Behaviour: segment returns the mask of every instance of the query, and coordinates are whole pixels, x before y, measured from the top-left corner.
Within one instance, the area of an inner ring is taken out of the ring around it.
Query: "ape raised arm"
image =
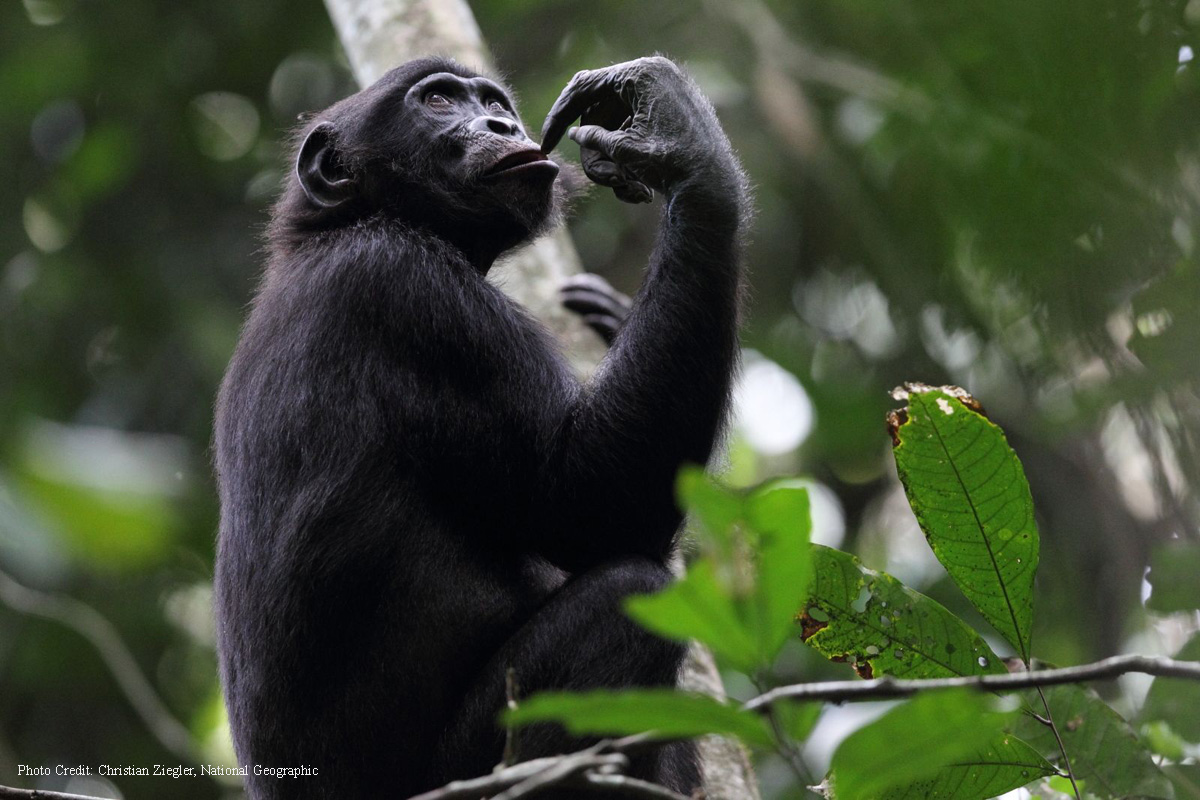
[[[706,461],[723,422],[736,350],[738,234],[746,203],[740,171],[709,104],[673,64],[655,57],[578,75],[551,112],[543,149],[548,151],[580,113],[585,172],[631,202],[666,196],[658,245],[631,311],[597,285],[565,299],[613,334],[613,347],[591,384],[578,383],[540,325],[483,278],[497,256],[552,225],[562,201],[558,167],[529,140],[504,87],[441,58],[413,61],[314,118],[300,133],[295,171],[273,213],[268,267],[218,399],[215,445],[222,505],[216,587],[221,667],[237,752],[243,764],[316,767],[317,775],[284,782],[252,774],[247,782],[251,798],[399,798],[489,770],[500,758],[505,669],[515,668],[522,691],[675,684],[684,648],[641,631],[620,612],[623,597],[666,585],[680,517],[671,499],[674,474],[683,461]],[[674,743],[642,758],[635,773],[688,793],[699,783],[693,748]],[[522,735],[523,758],[563,752],[579,744],[548,725]]]
[[[594,383],[583,392],[555,442],[550,477],[557,520],[571,520],[572,533],[583,537],[568,544],[574,568],[622,553],[634,552],[661,557],[682,519],[673,499],[673,482],[681,462],[707,462],[725,415],[737,346],[739,232],[746,206],[744,179],[710,104],[674,63],[656,56],[576,75],[550,110],[543,132],[543,150],[553,149],[570,121],[581,114],[584,122],[625,120],[616,131],[591,123],[570,132],[582,150],[584,169],[593,180],[613,187],[618,197],[642,198],[654,190],[665,194],[659,234],[645,282]],[[590,477],[596,463],[622,477],[606,481]]]

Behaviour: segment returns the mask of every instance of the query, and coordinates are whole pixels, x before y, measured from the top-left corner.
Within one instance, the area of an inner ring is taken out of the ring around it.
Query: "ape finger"
[[[618,199],[630,203],[647,203],[653,200],[653,191],[645,184],[635,178],[630,171],[607,158],[602,152],[588,148],[582,148],[580,154],[582,167],[586,176],[595,183],[611,188]]]
[[[580,155],[581,165],[586,176],[594,182],[602,186],[613,187],[624,181],[620,168],[612,161],[599,151],[588,148],[581,148]]]
[[[541,150],[547,153],[557,145],[569,124],[580,117],[585,110],[603,98],[605,92],[612,92],[609,82],[609,72],[604,70],[578,72],[563,90],[553,105],[543,125]]]
[[[654,194],[652,189],[642,182],[635,180],[627,180],[620,184],[612,186],[614,194],[621,201],[633,204],[640,204],[652,202]]]
[[[629,146],[629,134],[622,131],[611,131],[596,125],[585,125],[569,129],[568,136],[581,147],[599,151],[602,155],[619,164],[621,160],[620,156],[626,153]]]

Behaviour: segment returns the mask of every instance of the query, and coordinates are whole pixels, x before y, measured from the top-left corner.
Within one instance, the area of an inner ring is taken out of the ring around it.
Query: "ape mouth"
[[[510,153],[501,158],[494,166],[485,173],[484,178],[510,174],[533,172],[541,172],[557,174],[559,167],[538,149],[531,148]]]

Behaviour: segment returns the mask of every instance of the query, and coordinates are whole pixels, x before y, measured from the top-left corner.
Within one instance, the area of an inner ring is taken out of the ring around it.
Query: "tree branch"
[[[614,772],[628,766],[627,755],[663,742],[644,733],[615,740],[605,740],[576,753],[533,760],[497,770],[490,775],[473,779],[453,782],[441,788],[410,798],[410,800],[476,800],[481,797],[492,797],[496,800],[515,800],[533,795],[551,786],[593,786],[606,788],[626,797],[654,800],[687,800],[687,798],[659,785],[636,779]]]
[[[973,688],[985,691],[1007,691],[1108,679],[1131,673],[1200,681],[1200,663],[1150,656],[1122,655],[1079,666],[995,675],[966,676],[937,679],[899,680],[888,677],[871,680],[834,681],[791,685],[770,690],[743,704],[743,709],[760,711],[781,700],[839,702],[904,698],[923,692],[959,688]],[[576,753],[523,762],[482,777],[454,782],[414,797],[409,800],[471,800],[491,796],[498,800],[520,800],[552,786],[589,786],[606,788],[626,797],[647,800],[688,800],[684,796],[658,785],[616,773],[628,765],[627,755],[662,741],[642,734],[604,741]],[[101,800],[78,795],[0,787],[0,800]]]
[[[968,676],[936,679],[902,680],[886,677],[873,680],[832,681],[784,686],[765,692],[742,705],[745,710],[764,711],[779,700],[839,702],[904,698],[921,692],[966,687],[987,691],[1003,691],[1077,683],[1114,678],[1126,673],[1142,673],[1156,676],[1200,680],[1200,662],[1181,661],[1163,657],[1122,655],[1079,666],[995,675]],[[471,800],[497,792],[494,800],[513,800],[530,796],[550,786],[595,785],[617,790],[628,797],[658,800],[684,800],[681,796],[663,787],[604,771],[622,768],[625,763],[623,755],[654,741],[646,734],[598,744],[584,751],[522,763],[473,780],[454,782],[442,788],[415,797],[410,800]]]
[[[1002,691],[1076,683],[1114,678],[1127,673],[1141,673],[1155,676],[1200,680],[1200,662],[1181,661],[1163,657],[1123,655],[1080,666],[1005,674],[969,676],[935,679],[901,680],[887,677],[871,680],[834,681],[783,686],[767,692],[743,704],[744,710],[760,710],[779,700],[815,700],[838,703],[852,701],[903,698],[925,691],[968,687],[989,691]]]
[[[22,789],[0,786],[0,800],[104,800],[104,798],[34,789]]]

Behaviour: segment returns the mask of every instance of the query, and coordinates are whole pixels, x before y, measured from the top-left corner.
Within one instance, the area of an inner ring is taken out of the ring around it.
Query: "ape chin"
[[[299,132],[292,175],[273,213],[266,270],[217,399],[215,445],[221,508],[215,587],[220,665],[235,747],[243,766],[314,768],[313,776],[285,781],[250,773],[246,789],[252,799],[401,798],[490,771],[502,756],[506,671],[514,670],[522,692],[675,685],[685,648],[641,630],[622,613],[623,598],[667,586],[681,519],[671,488],[680,465],[706,462],[724,422],[737,349],[740,226],[748,204],[743,176],[710,105],[674,63],[654,57],[578,74],[553,107],[540,148],[528,136],[505,86],[444,59],[417,59],[316,116]],[[586,176],[630,202],[666,195],[657,244],[642,288],[632,304],[593,277],[573,280],[563,300],[612,343],[604,364],[590,383],[580,384],[542,326],[483,277],[498,256],[556,223],[568,191],[563,168],[546,155],[581,114],[584,125],[575,132]],[[700,783],[694,746],[675,742],[638,757],[632,773],[689,795]],[[526,759],[572,751],[586,744],[552,725],[522,731],[518,752]]]

